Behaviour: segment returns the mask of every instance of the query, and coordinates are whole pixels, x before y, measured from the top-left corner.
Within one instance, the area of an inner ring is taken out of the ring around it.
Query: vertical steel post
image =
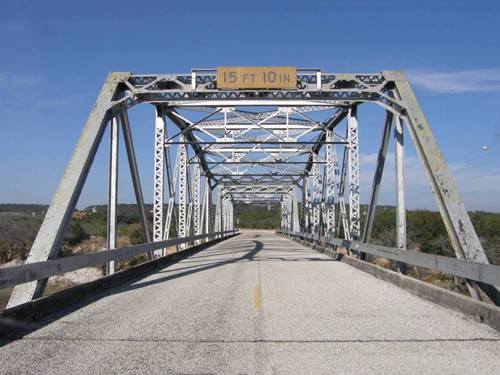
[[[220,184],[217,188],[216,193],[216,201],[215,218],[214,229],[215,227],[215,232],[221,232],[223,227],[222,222],[222,192]]]
[[[216,214],[217,210],[215,206],[214,208],[213,201],[213,199],[214,189],[210,186],[208,193],[207,216],[208,214],[208,233],[214,234],[212,233],[216,232]],[[207,178],[207,184],[210,181],[208,177]],[[211,236],[210,238],[211,240],[215,237]],[[216,206],[217,204],[217,197],[216,199]]]
[[[308,231],[308,202],[307,191],[308,179],[305,175],[302,179],[302,202],[301,209],[302,213],[301,218],[301,232],[305,232]]]
[[[320,170],[318,162],[319,160],[317,153],[313,155],[312,175],[312,179],[313,187],[312,185],[313,194],[312,201],[313,207],[312,206],[313,213],[312,233],[316,234],[320,234],[321,210],[320,203],[321,205],[321,195],[322,183]]]
[[[227,213],[227,193],[226,189],[222,189],[221,194],[221,215],[220,220],[221,218],[221,231],[223,231],[227,230],[227,218],[228,220]]]
[[[136,201],[139,210],[139,214],[144,236],[145,242],[151,242],[151,235],[149,229],[148,221],[145,208],[142,188],[136,160],[135,151],[131,132],[128,117],[126,110],[120,111],[120,120],[122,127],[124,141],[127,154],[130,171],[133,184]]]
[[[210,186],[210,182],[208,177],[205,177],[205,192],[206,196],[205,217],[205,232],[206,234],[213,233],[214,229],[213,224],[214,224],[213,217],[212,212],[213,214],[212,201],[212,190]]]
[[[221,224],[221,231],[223,231],[225,230],[226,222],[226,199],[224,195],[223,196],[221,199],[221,218],[220,216]]]
[[[208,189],[208,185],[204,182],[202,183],[201,173],[200,176],[200,195],[201,203],[199,216],[200,216],[199,230],[201,234],[202,234],[206,233],[205,228],[205,215],[207,203],[207,199],[206,190]],[[201,239],[200,243],[204,241],[202,240]]]
[[[281,226],[282,230],[287,231],[291,231],[293,223],[292,222],[292,198],[290,192],[286,194],[282,195],[281,208]]]
[[[187,209],[186,220],[186,236],[191,236],[193,232],[193,223],[192,219],[193,215],[193,192],[191,182],[192,184],[191,177],[190,173],[192,169],[188,163],[186,173],[187,201],[186,205]],[[185,159],[188,160],[188,154]],[[186,243],[186,247],[190,244]],[[186,147],[186,153],[187,151],[187,145]]]
[[[286,229],[286,214],[285,199],[282,195],[280,207],[281,205],[280,214],[280,229],[283,231],[287,230]]]
[[[200,216],[201,204],[201,199],[200,195],[201,191],[201,170],[198,158],[195,156],[196,163],[193,167],[193,225],[194,235],[198,235],[201,234],[201,228],[200,224],[201,220]],[[198,244],[201,242],[198,240],[194,243]]]
[[[335,193],[336,165],[335,167],[336,160],[335,153],[335,149],[333,144],[328,143],[326,146],[326,195],[325,200],[326,222],[325,235],[331,237],[335,237]],[[326,142],[333,142],[333,136],[331,131],[326,132]]]
[[[164,141],[165,123],[162,108],[158,106],[155,109],[154,159],[154,178],[153,217],[153,242],[163,241],[163,222],[164,200],[164,149],[165,145]],[[163,255],[163,249],[154,250],[154,257],[157,258]]]
[[[108,199],[107,222],[107,248],[108,250],[116,248],[116,228],[118,184],[118,163],[119,141],[119,128],[118,117],[114,116],[110,123],[110,128],[109,166],[108,187]],[[106,264],[105,275],[112,275],[115,271],[115,261],[111,261]]]
[[[179,193],[178,210],[179,214],[178,216],[179,220],[178,227],[178,237],[182,238],[187,236],[187,198],[187,189],[187,150],[186,145],[183,143],[179,145],[179,166],[178,189]],[[179,141],[184,143],[185,139],[184,136],[181,134]],[[181,248],[185,248],[185,244],[181,244]]]
[[[402,124],[400,118],[396,116],[394,119],[395,162],[396,202],[396,247],[402,250],[406,249],[407,244],[406,241],[406,218],[405,199],[404,154],[404,136]],[[403,273],[406,271],[406,264],[398,262],[396,266],[397,270]]]
[[[351,238],[351,234],[347,212],[345,204],[345,194],[346,174],[348,158],[348,148],[344,147],[343,157],[342,162],[342,167],[340,173],[340,179],[337,187],[338,201],[338,216],[341,217],[337,220],[336,227],[336,233],[340,233],[340,226],[342,225],[344,236],[345,239],[350,240]]]
[[[376,167],[371,188],[370,200],[366,217],[362,240],[364,242],[368,242],[370,239],[372,229],[375,216],[376,209],[384,168],[390,137],[392,121],[393,121],[393,116],[392,112],[387,111],[382,136],[381,143],[379,148]]]
[[[234,206],[232,201],[230,198],[229,203],[229,225],[228,230],[233,230],[234,228]]]
[[[222,215],[223,223],[223,231],[227,231],[229,226],[229,198],[227,194],[227,193],[224,194],[223,203],[223,217]]]
[[[215,208],[217,209],[216,214],[216,218],[217,232],[223,231],[223,210],[224,206],[223,203],[223,199],[220,188],[218,191],[217,199],[217,203],[220,204]]]
[[[293,218],[291,230],[294,233],[300,232],[299,217],[298,207],[296,187],[295,185],[292,189],[292,214]]]
[[[169,238],[172,219],[175,219],[176,215],[174,210],[175,206],[176,186],[178,177],[179,168],[180,152],[180,148],[177,149],[177,153],[174,168],[173,175],[171,170],[170,153],[170,145],[166,145],[165,160],[169,197],[167,207],[167,211],[164,228],[164,240]],[[175,227],[177,232],[178,227]],[[174,225],[178,225],[175,222]]]
[[[349,108],[348,115],[348,130],[349,152],[348,168],[349,178],[349,212],[350,222],[351,238],[355,240],[359,238],[360,234],[360,208],[359,185],[360,182],[359,177],[359,147],[357,110],[357,106],[354,105]]]

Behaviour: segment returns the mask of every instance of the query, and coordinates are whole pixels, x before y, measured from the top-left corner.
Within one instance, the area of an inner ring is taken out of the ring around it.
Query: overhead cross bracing
[[[154,177],[152,242],[167,240],[173,231],[177,237],[187,238],[198,235],[224,232],[234,229],[234,205],[239,203],[252,204],[279,204],[281,212],[281,229],[288,232],[313,234],[317,236],[369,242],[389,140],[394,138],[396,159],[397,231],[398,249],[406,249],[406,224],[404,170],[404,128],[408,132],[426,172],[457,258],[479,263],[489,263],[421,109],[403,73],[396,71],[376,73],[324,73],[316,69],[297,69],[294,88],[244,88],[230,89],[218,87],[216,69],[202,69],[186,74],[151,74],[111,73],[104,84],[26,262],[40,262],[57,257],[63,236],[106,128],[121,127],[122,132],[112,131],[110,148],[117,148],[116,138],[123,132],[136,197],[146,241],[150,241],[149,224],[144,209],[144,200],[130,130],[128,112],[132,107],[146,103],[154,107]],[[361,221],[359,142],[360,124],[358,120],[358,106],[375,104],[384,110],[386,119],[381,119],[382,137],[365,220]],[[117,178],[116,152],[110,152],[108,237],[116,236],[114,213]],[[40,296],[46,280],[38,280],[16,287],[9,306],[14,306]],[[496,300],[497,289],[468,280],[469,289],[474,298]],[[152,257],[165,256],[165,249],[155,249]],[[361,250],[353,253],[364,256]]]

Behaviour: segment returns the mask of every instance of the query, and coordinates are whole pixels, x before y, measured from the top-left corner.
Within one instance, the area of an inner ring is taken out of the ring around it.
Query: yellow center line
[[[254,307],[256,310],[260,310],[262,306],[262,293],[261,272],[261,268],[260,257],[258,256],[256,257],[257,263],[257,282],[255,287],[254,288],[254,294],[253,299]]]
[[[257,285],[254,289],[254,298],[253,300],[255,309],[260,309],[261,307],[261,290],[260,285]]]

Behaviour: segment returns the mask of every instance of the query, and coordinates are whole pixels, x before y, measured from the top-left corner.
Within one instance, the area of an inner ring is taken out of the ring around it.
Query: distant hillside
[[[47,209],[47,205],[0,204],[0,259],[6,260],[17,254],[25,256],[32,243]],[[430,253],[450,256],[454,255],[439,213],[434,211],[421,210],[407,211],[408,248]],[[89,236],[100,237],[106,237],[106,221],[107,209],[106,205],[96,205],[85,208],[90,213],[73,219],[66,237],[67,246],[75,244]],[[278,229],[280,224],[280,207],[276,205],[254,205],[236,204],[235,209],[235,226],[242,228],[267,229]],[[490,261],[496,264],[500,264],[500,213],[470,212],[470,216]],[[378,206],[372,233],[372,242],[389,246],[395,246],[395,208],[391,206]],[[137,207],[133,204],[119,204],[117,210],[118,232],[128,237],[132,243],[138,243],[142,241],[142,230],[139,223],[139,215]],[[148,219],[152,222],[152,205],[148,204],[146,208]],[[363,205],[361,209],[363,226],[367,207]],[[176,235],[172,224],[171,235]]]
[[[10,212],[0,212],[0,264],[16,259],[24,259],[26,256],[34,240],[42,221],[41,216],[33,216],[30,214],[19,212]]]
[[[32,215],[33,213],[36,215],[44,215],[49,205],[31,204],[0,204],[0,212],[14,212],[27,214]]]
[[[277,205],[257,205],[237,204],[234,209],[235,225],[240,228],[263,229],[278,229],[280,225],[280,207]]]

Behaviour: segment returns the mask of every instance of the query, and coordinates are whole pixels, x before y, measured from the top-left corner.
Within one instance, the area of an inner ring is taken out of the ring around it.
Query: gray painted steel
[[[130,73],[110,73],[105,82],[91,112],[62,178],[58,186],[46,215],[26,261],[26,263],[40,262],[57,257],[66,228],[73,212],[105,129],[105,125],[109,118],[109,110],[111,106],[111,101],[115,98],[119,85],[130,77]],[[43,280],[17,286],[14,290],[7,307],[12,307],[40,296],[43,292],[46,281]]]
[[[444,224],[457,257],[480,263],[489,263],[485,253],[466,210],[457,188],[450,174],[425,117],[411,88],[404,75],[400,72],[393,72],[388,74],[388,78],[393,79],[396,86],[397,93],[401,99],[405,103],[406,119],[410,134],[418,154],[423,164],[443,219]],[[471,295],[477,298],[481,298],[481,292],[486,293],[490,299],[500,306],[500,293],[499,289],[487,290],[478,285],[467,283]]]
[[[404,146],[404,132],[400,118],[396,117],[394,119],[394,147],[395,165],[396,211],[396,246],[400,249],[406,249],[407,244],[406,221],[406,201],[404,185],[405,179]],[[400,265],[400,268],[404,268],[404,265]]]
[[[59,186],[43,225],[28,258],[28,263],[56,258],[64,232],[81,190],[107,121],[113,116],[121,119],[142,224],[147,239],[149,233],[126,113],[127,109],[142,103],[151,103],[156,108],[153,231],[153,241],[160,241],[169,236],[173,218],[179,238],[200,232],[202,222],[214,222],[220,231],[234,229],[233,204],[281,204],[281,229],[296,230],[300,221],[304,230],[323,236],[339,233],[341,223],[346,240],[360,238],[359,135],[364,133],[357,117],[357,107],[371,102],[384,109],[387,115],[370,204],[368,222],[363,240],[368,241],[376,209],[378,191],[388,145],[391,117],[397,124],[404,120],[427,173],[447,230],[458,258],[486,264],[488,261],[422,112],[404,75],[396,71],[377,73],[324,73],[319,70],[297,69],[296,89],[222,90],[217,87],[215,70],[202,69],[186,74],[139,75],[127,73],[113,73],[108,77]],[[403,147],[402,136],[396,138],[397,168],[397,244],[402,250],[405,246]],[[46,281],[17,286],[8,306],[28,301],[41,294]],[[475,298],[500,302],[499,291],[467,281]],[[201,219],[201,197],[203,187],[216,202],[215,214],[208,208]],[[303,191],[302,217],[298,217],[298,197],[290,192],[298,188]],[[163,202],[165,175],[167,176],[169,198],[166,214]],[[176,166],[171,164],[169,154],[173,144],[178,153]],[[111,183],[109,208],[111,213],[115,200],[115,186]],[[338,162],[335,145],[343,150],[342,167]],[[323,114],[325,120],[319,121],[312,112]],[[173,136],[168,136],[167,127],[174,127]],[[346,117],[345,136],[340,134]],[[347,191],[350,206],[343,201]],[[114,226],[110,223],[108,232],[111,237]],[[160,248],[157,255],[164,253]]]
[[[393,119],[393,115],[391,112],[387,112],[380,146],[377,159],[376,168],[374,175],[371,189],[370,200],[368,207],[368,212],[366,216],[366,221],[361,242],[368,242],[370,238],[375,216],[375,212],[378,201],[378,197],[383,174],[386,157],[390,136]]]
[[[112,249],[116,248],[116,240],[117,236],[116,229],[117,213],[118,191],[118,170],[119,148],[119,120],[115,115],[110,122],[109,130],[110,130],[109,160],[108,193],[107,225],[107,249]],[[111,261],[107,262],[105,271],[107,275],[115,273],[115,261]]]
[[[131,176],[135,195],[140,217],[141,224],[143,229],[143,234],[146,242],[151,242],[151,236],[147,219],[146,211],[144,205],[144,201],[142,188],[136,160],[135,150],[131,133],[127,111],[122,111],[120,114],[120,121],[122,125],[123,136],[128,159]]]
[[[407,122],[409,130],[417,151],[423,163],[443,218],[444,223],[458,257],[477,262],[488,263],[485,253],[468,215],[456,186],[450,174],[425,117],[421,110],[408,82],[402,73],[390,73],[387,78],[393,79],[396,85],[397,91],[405,105]]]

